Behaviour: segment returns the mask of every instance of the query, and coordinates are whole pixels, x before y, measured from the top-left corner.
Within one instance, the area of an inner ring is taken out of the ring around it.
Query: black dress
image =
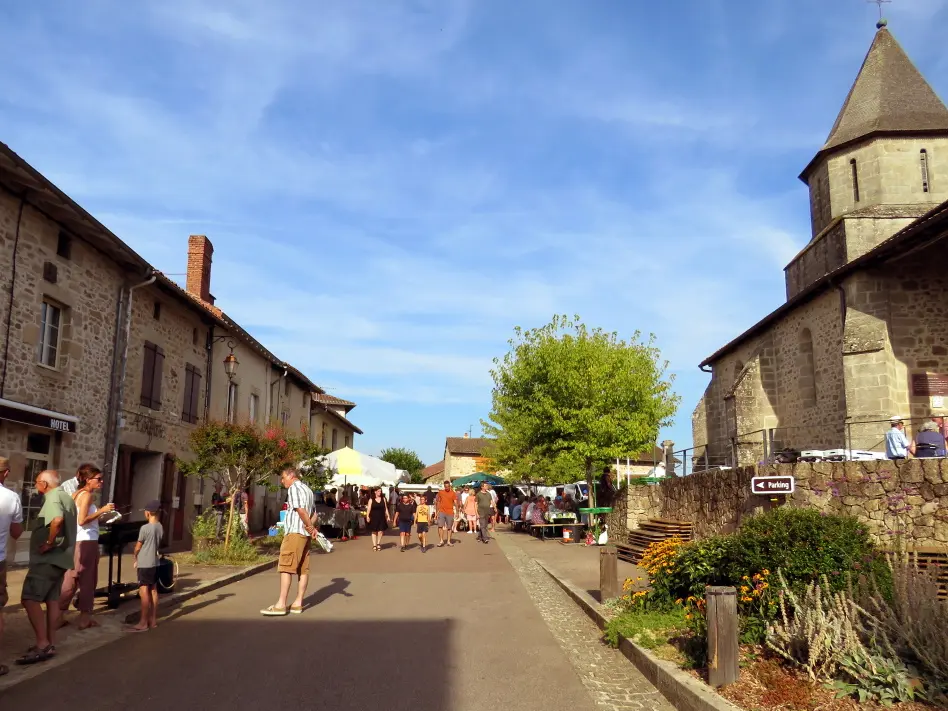
[[[386,511],[387,505],[384,498],[378,501],[374,497],[368,502],[367,515],[367,526],[370,532],[381,532],[387,530],[388,526],[386,519]]]

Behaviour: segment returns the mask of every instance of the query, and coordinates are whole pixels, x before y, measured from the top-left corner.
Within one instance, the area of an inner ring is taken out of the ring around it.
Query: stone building
[[[155,497],[163,501],[167,545],[187,547],[191,520],[209,503],[210,488],[199,480],[188,480],[176,469],[176,459],[189,457],[189,434],[199,422],[211,419],[281,424],[294,433],[313,436],[326,417],[332,420],[347,444],[359,429],[344,416],[355,404],[335,398],[336,403],[317,403],[313,396],[326,394],[300,371],[278,358],[216,306],[210,288],[213,247],[206,237],[194,234],[189,241],[187,289],[160,273],[4,144],[0,144],[0,268],[8,280],[0,298],[0,332],[3,336],[0,367],[0,455],[11,458],[11,474],[5,485],[20,493],[28,520],[38,510],[42,497],[31,496],[29,484],[38,471],[53,467],[67,479],[83,461],[101,465],[107,476],[106,495],[131,521],[140,518],[143,505]],[[258,527],[277,519],[278,502],[259,488],[251,522]],[[240,363],[235,371],[225,366],[232,359]]]
[[[335,451],[344,447],[355,448],[355,434],[363,434],[361,429],[348,419],[349,412],[356,407],[355,403],[321,392],[317,392],[312,396],[311,427],[314,439],[321,447],[330,451]]]
[[[783,447],[880,449],[889,416],[898,415],[920,421],[940,412],[948,392],[948,272],[945,268],[948,240],[948,110],[882,22],[856,79],[827,140],[800,176],[810,191],[812,238],[785,269],[787,302],[701,363],[712,379],[692,416],[696,459],[712,464],[751,463]]]
[[[446,438],[443,479],[449,481],[478,472],[484,472],[489,464],[483,454],[491,440],[487,438],[472,438],[466,433],[461,437],[450,437]]]
[[[130,286],[148,276],[149,264],[5,145],[0,143],[0,269],[5,279],[0,298],[0,333],[3,337],[0,367],[0,454],[11,459],[11,474],[5,485],[20,494],[28,524],[42,503],[41,497],[31,496],[30,484],[38,472],[49,467],[72,473],[84,460],[106,465],[113,459],[116,427],[115,386],[119,371],[117,355],[127,320],[126,305]]]

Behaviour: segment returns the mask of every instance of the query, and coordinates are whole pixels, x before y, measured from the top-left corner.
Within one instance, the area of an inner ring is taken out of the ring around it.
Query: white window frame
[[[29,433],[49,437],[49,449],[48,453],[34,452],[25,448],[24,456],[27,461],[24,470],[21,492],[21,506],[23,514],[23,521],[24,527],[31,525],[43,504],[43,496],[33,490],[33,480],[38,473],[49,468],[54,456],[56,444],[54,437],[44,432],[34,432]]]
[[[47,368],[58,369],[61,346],[64,310],[61,305],[48,299],[44,298],[42,302],[41,309],[40,337],[37,349],[37,360],[39,365]],[[57,314],[56,325],[52,325],[48,317],[50,313]],[[52,365],[48,362],[52,353]]]
[[[256,424],[257,414],[259,401],[259,397],[256,393],[251,393],[249,400],[249,420],[250,424]]]
[[[236,422],[237,412],[238,384],[230,381],[228,385],[227,406],[227,422],[232,423]]]

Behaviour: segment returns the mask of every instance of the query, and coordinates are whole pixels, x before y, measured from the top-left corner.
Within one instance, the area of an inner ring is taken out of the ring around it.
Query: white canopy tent
[[[334,473],[329,486],[338,487],[348,485],[363,486],[379,486],[387,482],[394,482],[398,480],[398,474],[395,466],[378,458],[359,452],[348,447],[344,447],[323,457],[323,464]]]

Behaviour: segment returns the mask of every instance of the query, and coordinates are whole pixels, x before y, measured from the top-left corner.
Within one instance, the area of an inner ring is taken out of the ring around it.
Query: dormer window
[[[855,158],[850,160],[854,201],[859,203],[860,199],[857,162]]]
[[[930,190],[930,181],[928,159],[927,149],[921,149],[920,154],[920,163],[922,182],[922,186],[923,192],[928,193]]]

